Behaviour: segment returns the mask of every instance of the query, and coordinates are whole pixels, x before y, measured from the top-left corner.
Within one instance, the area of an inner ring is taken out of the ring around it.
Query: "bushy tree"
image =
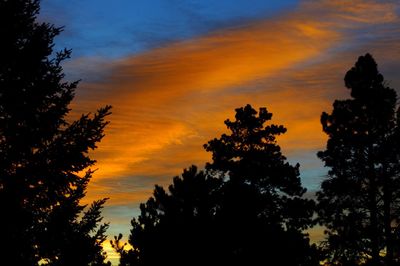
[[[331,114],[323,113],[321,119],[324,131],[329,137],[326,150],[317,154],[330,169],[327,179],[322,182],[321,190],[318,194],[320,220],[327,228],[327,248],[330,252],[330,261],[336,265],[356,265],[360,264],[381,265],[385,260],[385,265],[394,265],[395,261],[399,264],[398,258],[394,259],[395,251],[398,247],[396,241],[398,234],[400,198],[400,174],[399,116],[396,112],[396,102],[397,98],[395,90],[388,87],[383,77],[378,71],[376,62],[370,54],[359,57],[354,67],[347,72],[344,79],[346,87],[351,90],[351,99],[343,100],[336,100],[333,105],[333,110]]]
[[[172,265],[257,265],[261,264],[274,265],[307,266],[318,265],[318,257],[315,248],[310,246],[308,236],[302,232],[311,225],[314,205],[312,201],[301,198],[305,191],[301,186],[298,165],[294,166],[287,163],[274,137],[286,131],[282,126],[264,125],[272,116],[265,108],[260,109],[259,116],[251,105],[236,110],[236,121],[232,122],[228,120],[225,123],[231,131],[230,135],[223,134],[220,139],[214,139],[205,145],[206,150],[213,152],[213,163],[207,165],[207,172],[197,172],[195,167],[185,170],[181,178],[175,177],[168,194],[161,187],[157,186],[152,197],[146,203],[141,205],[141,213],[138,219],[133,219],[129,242],[134,248],[129,251],[124,251],[120,236],[113,241],[114,248],[121,253],[121,265],[155,265],[161,263]]]
[[[62,30],[50,24],[37,22],[36,17],[39,11],[39,0],[0,0],[0,193],[0,227],[2,231],[0,245],[1,265],[37,265],[39,261],[53,265],[101,265],[100,261],[104,258],[100,245],[104,238],[105,225],[97,227],[101,219],[100,210],[105,200],[97,201],[88,209],[81,219],[77,219],[85,207],[78,203],[85,194],[85,190],[92,173],[88,168],[95,163],[88,155],[89,150],[94,149],[103,136],[103,130],[106,124],[105,118],[109,113],[109,107],[103,108],[93,115],[84,115],[76,121],[68,121],[69,106],[78,82],[65,82],[61,63],[71,55],[68,49],[53,54],[53,40]],[[83,246],[93,254],[80,254],[78,250],[75,254],[70,250]],[[69,263],[74,256],[75,263]]]
[[[156,186],[153,195],[146,203],[140,205],[141,214],[137,219],[132,219],[132,228],[128,243],[134,248],[125,252],[119,242],[121,236],[111,243],[121,255],[120,265],[156,265],[160,264],[171,265],[214,265],[217,255],[214,243],[215,235],[213,224],[215,214],[216,196],[220,183],[219,179],[208,176],[193,166],[183,171],[182,177],[175,177],[167,192],[161,186]]]
[[[261,262],[272,265],[318,265],[316,250],[309,245],[309,238],[302,232],[313,224],[312,217],[314,210],[314,202],[301,197],[307,190],[301,186],[298,164],[293,166],[286,161],[276,140],[276,136],[286,132],[285,127],[267,123],[273,116],[264,108],[260,108],[259,113],[248,104],[244,107],[236,109],[235,121],[226,120],[225,123],[230,132],[208,142],[205,146],[206,150],[212,152],[212,163],[207,164],[207,169],[222,177],[225,181],[221,193],[221,199],[219,210],[216,215],[219,222],[219,232],[223,235],[222,239],[221,248],[229,262],[255,265]]]

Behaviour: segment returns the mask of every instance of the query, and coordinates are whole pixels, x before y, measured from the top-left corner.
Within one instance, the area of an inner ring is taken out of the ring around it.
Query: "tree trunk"
[[[383,191],[384,195],[383,196],[384,204],[383,209],[384,207],[384,222],[385,238],[386,254],[385,258],[386,266],[392,266],[393,264],[393,251],[394,253],[391,225],[391,208],[392,194],[390,181],[390,177],[386,176],[388,177],[385,177],[385,182],[383,186]]]
[[[379,265],[380,260],[379,251],[380,251],[379,244],[378,218],[377,194],[378,191],[377,186],[377,182],[375,173],[374,164],[370,152],[369,152],[368,159],[368,176],[370,183],[369,192],[370,214],[370,229],[371,251],[371,259],[372,265]],[[372,150],[370,147],[369,151],[371,151]]]
[[[376,193],[375,193],[371,191],[370,197],[371,203],[371,215],[370,219],[371,241],[371,257],[372,265],[379,265],[380,258],[379,253],[380,249],[379,248],[379,244],[378,223],[377,215],[376,198]]]

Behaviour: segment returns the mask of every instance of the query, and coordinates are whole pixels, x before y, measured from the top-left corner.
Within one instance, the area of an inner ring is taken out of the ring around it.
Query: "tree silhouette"
[[[318,259],[314,247],[310,247],[308,236],[301,232],[312,224],[312,219],[314,203],[301,197],[306,191],[301,185],[299,174],[299,165],[292,166],[286,160],[276,142],[276,136],[286,132],[285,127],[267,123],[273,115],[264,108],[260,108],[258,114],[249,104],[243,108],[236,109],[235,121],[226,120],[225,124],[230,131],[230,135],[224,134],[218,139],[213,139],[204,146],[206,150],[212,152],[212,163],[207,164],[207,169],[224,178],[225,182],[221,192],[221,200],[216,219],[219,223],[219,231],[224,241],[221,247],[230,263],[235,263],[255,265],[261,262],[271,265],[318,265]]]
[[[225,123],[232,132],[231,136],[223,134],[220,139],[215,139],[206,144],[205,149],[213,153],[213,163],[207,165],[207,173],[197,172],[195,167],[185,170],[181,178],[175,177],[167,194],[162,187],[156,186],[152,197],[146,203],[140,206],[141,213],[138,219],[133,219],[129,242],[134,248],[129,251],[124,251],[124,247],[121,243],[121,235],[112,242],[113,246],[121,255],[121,265],[154,265],[161,263],[172,265],[257,265],[261,263],[271,265],[318,265],[318,258],[315,248],[310,246],[308,237],[302,231],[312,224],[314,202],[300,198],[306,190],[300,186],[299,165],[293,166],[286,162],[274,137],[286,131],[282,126],[264,125],[273,116],[264,108],[260,109],[259,117],[251,105],[236,110],[236,121],[232,122],[228,120]]]
[[[132,228],[129,242],[134,248],[125,252],[119,242],[121,235],[111,243],[121,255],[120,265],[156,265],[160,264],[171,265],[213,265],[217,258],[216,249],[213,242],[214,238],[213,225],[216,202],[216,194],[220,184],[220,180],[206,175],[202,171],[198,172],[196,166],[185,169],[181,177],[175,177],[167,192],[161,187],[156,185],[153,195],[146,203],[140,205],[141,213],[139,217],[132,220]]]
[[[82,215],[84,207],[78,203],[84,197],[86,186],[93,172],[87,169],[95,162],[87,156],[89,150],[94,149],[103,136],[103,130],[106,124],[104,119],[109,113],[110,107],[101,108],[95,115],[84,115],[76,121],[68,122],[66,117],[70,110],[68,106],[73,98],[77,82],[65,82],[61,62],[70,57],[70,50],[61,51],[53,55],[53,40],[62,30],[47,23],[40,23],[35,20],[39,10],[39,0],[0,0],[0,34],[1,38],[0,61],[0,202],[2,238],[0,244],[1,265],[38,265],[39,261],[52,265],[103,265],[104,257],[100,244],[104,239],[104,231],[108,225],[99,225],[101,219],[100,210],[105,200],[97,201]],[[77,248],[89,253],[82,254]],[[86,174],[79,174],[86,170]]]
[[[329,137],[326,150],[317,154],[330,169],[327,179],[322,182],[321,190],[317,195],[319,203],[319,214],[320,220],[327,228],[327,248],[330,252],[330,261],[336,265],[357,265],[361,264],[380,265],[385,261],[385,265],[394,265],[395,261],[399,263],[398,258],[394,259],[395,249],[399,247],[396,241],[398,237],[397,228],[399,224],[400,174],[399,116],[396,112],[396,92],[387,86],[377,68],[377,64],[369,53],[359,57],[354,67],[347,72],[344,79],[346,87],[351,90],[352,99],[344,100],[336,100],[333,105],[333,110],[331,114],[323,113],[321,119],[324,131]]]

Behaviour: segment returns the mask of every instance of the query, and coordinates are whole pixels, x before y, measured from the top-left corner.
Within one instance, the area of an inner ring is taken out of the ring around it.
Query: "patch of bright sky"
[[[320,184],[322,180],[327,174],[327,170],[324,166],[322,161],[317,158],[317,152],[319,151],[313,150],[306,150],[304,151],[287,155],[288,161],[290,164],[294,165],[298,163],[300,164],[300,173],[302,184],[306,189],[307,187],[308,192],[313,193],[320,188]]]
[[[56,50],[66,47],[73,49],[73,57],[102,57],[113,59],[141,52],[162,45],[167,42],[186,39],[226,26],[248,19],[264,18],[275,15],[283,11],[295,8],[298,4],[298,0],[217,0],[109,0],[42,0],[40,17],[44,20],[60,26],[65,26],[65,30],[56,40]]]

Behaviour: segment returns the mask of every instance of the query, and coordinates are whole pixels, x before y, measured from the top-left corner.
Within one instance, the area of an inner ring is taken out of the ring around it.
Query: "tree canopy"
[[[221,246],[227,260],[231,262],[244,264],[262,262],[270,264],[295,265],[313,265],[318,262],[314,248],[309,246],[309,239],[303,231],[313,224],[314,201],[301,198],[306,191],[301,185],[299,170],[299,164],[290,165],[282,154],[280,146],[277,144],[276,137],[286,132],[286,128],[280,125],[268,124],[273,115],[264,108],[260,108],[258,112],[249,105],[236,109],[235,121],[226,120],[225,124],[229,130],[229,134],[224,134],[219,138],[215,138],[204,145],[205,149],[212,153],[212,162],[207,164],[206,168],[215,174],[224,178],[224,185],[221,189],[221,197],[219,211],[216,215],[219,222],[219,231],[224,242]]]
[[[293,166],[288,163],[276,143],[275,136],[283,133],[287,130],[282,126],[264,124],[273,117],[265,108],[261,108],[259,114],[248,104],[246,107],[236,109],[236,120],[232,122],[228,119],[225,123],[231,132],[209,142],[205,146],[206,150],[213,153],[213,162],[208,164],[205,172],[197,172],[195,167],[185,170],[181,178],[175,177],[167,194],[161,186],[156,186],[152,197],[145,204],[141,204],[141,213],[138,219],[133,219],[129,242],[134,248],[126,252],[120,244],[121,236],[117,237],[113,243],[114,247],[121,253],[121,265],[154,265],[161,262],[174,265],[249,264],[262,263],[274,265],[277,263],[287,265],[318,265],[318,258],[315,248],[310,246],[308,236],[302,232],[312,224],[313,201],[302,198],[305,190],[300,183],[298,165]]]
[[[140,205],[141,214],[137,219],[133,218],[131,233],[129,237],[129,243],[133,246],[133,250],[125,251],[120,248],[121,258],[121,265],[155,265],[159,264],[176,265],[212,265],[217,257],[217,250],[213,242],[215,234],[213,226],[217,196],[216,194],[221,181],[207,175],[194,166],[184,170],[181,177],[175,177],[167,192],[160,186],[156,186],[152,197],[144,204]],[[118,242],[114,241],[113,246],[118,247]]]

